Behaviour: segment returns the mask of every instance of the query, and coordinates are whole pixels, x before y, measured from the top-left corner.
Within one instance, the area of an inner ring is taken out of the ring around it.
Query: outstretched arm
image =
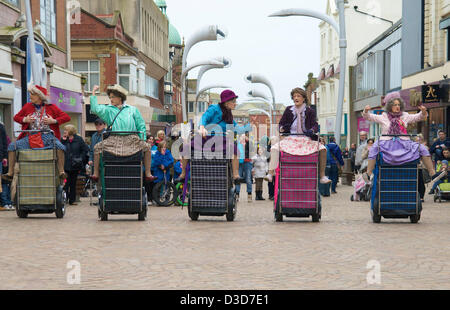
[[[370,109],[371,109],[370,106],[367,105],[362,113],[362,115],[364,119],[372,122],[381,123],[383,122],[383,117],[382,115],[378,115],[371,113],[369,113]]]

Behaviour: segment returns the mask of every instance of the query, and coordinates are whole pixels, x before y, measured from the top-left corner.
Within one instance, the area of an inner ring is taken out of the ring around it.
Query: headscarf
[[[389,131],[388,134],[391,135],[396,135],[407,134],[407,131],[404,122],[400,119],[403,114],[402,112],[397,113],[389,112],[387,112],[390,123]]]

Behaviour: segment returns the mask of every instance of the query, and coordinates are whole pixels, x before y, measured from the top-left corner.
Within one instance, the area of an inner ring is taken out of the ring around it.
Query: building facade
[[[108,0],[100,1],[80,0],[82,9],[89,13],[98,17],[109,14],[118,10],[122,16],[126,16],[123,20],[123,24],[124,32],[128,34],[133,40],[133,46],[137,51],[137,57],[146,66],[135,66],[131,63],[129,75],[133,81],[136,80],[136,86],[132,82],[130,85],[131,89],[138,87],[144,92],[151,109],[151,131],[165,130],[167,123],[165,122],[167,113],[164,104],[165,97],[164,88],[164,79],[169,70],[169,53],[168,34],[169,28],[168,21],[166,17],[152,0],[131,0],[127,1],[117,0]],[[128,71],[119,74],[127,75]]]
[[[344,98],[341,140],[342,148],[351,142],[356,141],[355,133],[351,131],[351,123],[353,122],[350,104],[351,92],[349,79],[350,73],[350,68],[357,64],[357,53],[376,37],[385,31],[401,18],[402,12],[402,0],[379,0],[375,1],[353,0],[349,0],[345,5],[345,10],[347,42],[347,68],[340,68],[339,63],[340,55],[338,34],[335,31],[328,23],[323,22],[319,24],[321,39],[320,64],[321,70],[318,77],[319,84],[318,93],[317,111],[321,130],[321,134],[330,136],[334,135],[339,86],[339,75],[342,70],[346,70],[346,78]],[[331,16],[339,25],[339,17],[336,5],[334,0],[328,0],[327,5],[326,14]],[[377,16],[379,18],[373,18],[366,14]]]
[[[84,131],[83,123],[82,94],[82,76],[70,70],[70,18],[71,12],[67,8],[67,1],[31,0],[31,12],[33,21],[36,51],[41,60],[42,67],[45,71],[44,78],[44,86],[48,89],[50,96],[50,102],[57,105],[65,112],[71,116],[71,122],[82,135]],[[13,122],[13,117],[28,100],[27,86],[32,80],[27,42],[28,34],[25,21],[25,1],[17,0],[0,0],[0,56],[2,60],[0,66],[0,118],[4,122],[7,133],[12,139],[19,135],[13,130],[20,130],[19,124]]]

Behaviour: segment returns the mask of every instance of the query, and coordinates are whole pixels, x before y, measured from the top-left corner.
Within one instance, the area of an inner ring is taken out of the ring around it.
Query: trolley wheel
[[[138,213],[138,220],[141,221],[145,221],[147,217],[147,208],[144,208],[144,210],[142,212]]]
[[[235,192],[233,188],[230,188],[229,193],[229,202],[227,210],[226,218],[228,222],[234,221],[235,220],[237,208],[236,207],[237,203],[236,202],[236,196]]]
[[[60,219],[64,217],[65,213],[65,206],[66,196],[65,192],[62,187],[63,186],[59,186],[57,189],[56,200],[56,205],[55,214],[58,219]]]
[[[16,213],[19,218],[27,218],[28,216],[28,212],[26,211],[20,210],[19,206],[16,206]]]
[[[418,223],[420,219],[420,214],[416,215],[414,215],[410,216],[410,222],[413,223]]]
[[[316,214],[312,215],[312,222],[319,222],[321,218],[320,214]]]
[[[354,198],[353,193],[350,198],[350,201],[354,201]]]
[[[108,221],[108,213],[101,211],[99,211],[99,216],[101,221]]]
[[[381,215],[378,215],[376,211],[372,210],[371,209],[371,214],[373,223],[380,223],[381,221]]]
[[[188,209],[188,214],[192,221],[197,221],[199,217],[199,213],[197,212],[191,212],[189,206]]]

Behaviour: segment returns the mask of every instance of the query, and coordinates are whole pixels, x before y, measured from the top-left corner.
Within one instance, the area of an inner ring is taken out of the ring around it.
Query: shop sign
[[[50,103],[55,104],[63,111],[66,112],[78,113],[82,113],[82,97],[81,93],[77,93],[72,91],[62,89],[54,87],[50,87]]]
[[[440,86],[438,85],[423,85],[422,88],[422,101],[424,104],[431,103],[439,103],[441,98],[440,93]]]

